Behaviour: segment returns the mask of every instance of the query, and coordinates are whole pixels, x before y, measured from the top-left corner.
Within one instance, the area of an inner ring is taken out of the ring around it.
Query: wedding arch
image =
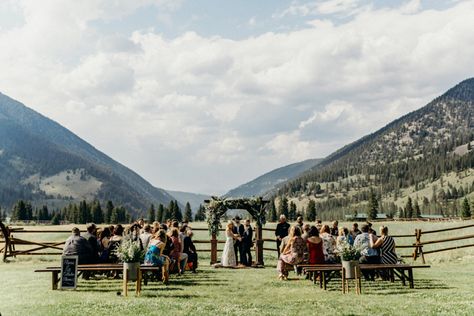
[[[256,263],[259,267],[264,265],[263,254],[263,243],[262,228],[266,222],[266,214],[269,201],[265,200],[261,197],[232,199],[234,198],[226,198],[212,197],[211,199],[205,201],[206,215],[209,228],[209,232],[211,235],[211,264],[217,263],[217,237],[222,226],[221,220],[228,210],[246,210],[252,217],[255,222],[256,256]]]

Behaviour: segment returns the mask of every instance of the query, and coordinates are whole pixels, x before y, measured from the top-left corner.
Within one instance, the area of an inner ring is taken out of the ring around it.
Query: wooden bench
[[[118,272],[123,271],[123,264],[83,264],[78,266],[78,273],[89,272]],[[51,282],[52,286],[52,290],[57,290],[60,279],[61,267],[53,266],[55,267],[47,267],[44,269],[38,269],[33,272],[44,272],[51,273],[52,278]],[[154,271],[161,271],[161,267],[146,265],[141,265],[136,283],[136,292],[138,296],[141,292],[142,274],[143,272]],[[128,282],[127,277],[128,276],[124,275],[124,282],[123,287],[124,295],[127,296],[128,294]]]
[[[410,288],[414,288],[414,284],[413,269],[424,268],[430,268],[430,265],[419,265],[397,264],[360,264],[360,270],[364,271],[371,270],[385,270],[389,272],[389,277],[391,282],[394,282],[394,277],[397,276],[402,282],[405,286],[407,280]],[[320,274],[320,287],[326,289],[328,282],[333,278],[336,273],[342,273],[342,265],[338,264],[331,264],[315,265],[303,264],[297,266],[300,267],[307,273],[316,274],[316,273]],[[314,283],[316,283],[316,278],[314,278]]]

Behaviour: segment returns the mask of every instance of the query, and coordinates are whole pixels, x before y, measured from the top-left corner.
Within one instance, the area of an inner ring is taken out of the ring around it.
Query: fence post
[[[0,221],[0,228],[2,233],[4,237],[5,243],[3,259],[4,262],[6,262],[9,255],[8,256],[8,251],[12,252],[11,242],[11,238],[9,229]]]
[[[263,246],[264,242],[262,237],[263,235],[262,227],[261,226],[257,226],[256,235],[256,265],[259,266],[264,266],[263,250]]]
[[[212,233],[211,238],[211,261],[210,263],[211,265],[217,263],[217,244],[218,242],[217,237],[215,233]]]
[[[415,244],[413,254],[413,260],[416,261],[416,259],[420,256],[422,260],[422,263],[425,264],[425,260],[423,250],[423,246],[421,243],[422,230],[420,229],[415,229],[415,239],[416,237]]]

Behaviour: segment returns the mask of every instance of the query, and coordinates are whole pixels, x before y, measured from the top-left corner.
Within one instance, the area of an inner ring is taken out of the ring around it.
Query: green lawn
[[[378,281],[374,283],[363,282],[363,296],[358,296],[353,293],[343,295],[340,291],[340,283],[337,279],[330,284],[327,292],[309,282],[290,273],[290,281],[278,281],[274,258],[267,256],[266,269],[214,269],[209,266],[209,257],[203,253],[200,272],[196,275],[188,274],[180,277],[172,276],[169,287],[154,282],[143,288],[142,297],[134,297],[133,288],[129,297],[118,296],[117,292],[121,291],[121,280],[99,280],[87,281],[80,279],[78,289],[74,291],[50,291],[50,275],[46,273],[33,273],[34,269],[41,268],[58,263],[58,258],[22,258],[10,263],[0,263],[0,312],[1,316],[14,315],[85,315],[90,314],[99,315],[105,313],[109,315],[157,315],[163,313],[174,315],[314,315],[474,315],[474,296],[473,285],[474,277],[473,250],[464,250],[452,253],[443,253],[428,257],[433,268],[415,271],[415,290],[402,286],[400,282],[393,283]],[[434,229],[445,224],[430,224]],[[413,224],[405,224],[411,231]],[[450,227],[460,225],[451,223]]]

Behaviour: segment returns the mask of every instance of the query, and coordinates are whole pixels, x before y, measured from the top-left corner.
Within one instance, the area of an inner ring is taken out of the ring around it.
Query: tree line
[[[14,205],[10,213],[11,221],[29,221],[50,222],[54,225],[58,225],[62,222],[81,224],[92,222],[97,224],[120,223],[129,223],[135,220],[134,214],[128,209],[120,205],[116,206],[111,200],[107,201],[104,207],[98,199],[90,202],[85,200],[75,203],[71,202],[66,206],[61,209],[49,210],[47,204],[40,207],[33,207],[30,201],[19,200]],[[183,213],[177,201],[173,199],[166,208],[162,203],[156,207],[152,203],[148,209],[146,218],[149,223],[157,222],[166,222],[167,220],[186,221],[190,222],[195,221],[205,221],[205,208],[201,205],[194,216],[189,202],[187,202]],[[6,210],[0,209],[0,219],[4,221],[7,217]]]

